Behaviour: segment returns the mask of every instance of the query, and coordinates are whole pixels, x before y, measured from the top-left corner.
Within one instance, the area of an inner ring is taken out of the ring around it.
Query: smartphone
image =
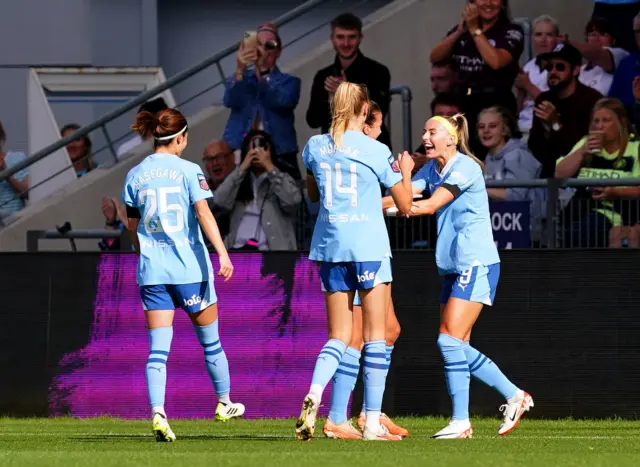
[[[243,40],[245,49],[246,48],[257,48],[257,32],[255,31],[246,31],[244,34],[244,38]]]
[[[251,145],[252,149],[265,148],[265,144],[264,139],[263,137],[258,136],[254,138],[253,138],[251,142]]]

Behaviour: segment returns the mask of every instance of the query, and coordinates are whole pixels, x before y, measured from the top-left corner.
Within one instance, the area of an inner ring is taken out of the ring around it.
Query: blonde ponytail
[[[484,173],[485,168],[483,162],[478,159],[472,152],[469,146],[469,131],[467,119],[465,117],[463,113],[458,113],[448,119],[456,130],[458,141],[458,148],[460,152],[472,158],[475,162],[479,164]]]
[[[330,131],[331,138],[337,148],[342,148],[344,144],[344,135],[348,128],[351,121],[362,114],[364,104],[369,102],[368,94],[365,88],[357,84],[346,82],[342,82],[338,87],[332,99],[331,103],[332,121]]]

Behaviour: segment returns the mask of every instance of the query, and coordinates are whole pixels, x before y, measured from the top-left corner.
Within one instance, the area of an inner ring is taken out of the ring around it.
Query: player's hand
[[[257,153],[255,149],[251,149],[247,154],[239,166],[240,172],[244,173],[249,169],[256,158]]]
[[[414,158],[406,151],[401,154],[399,154],[398,161],[401,173],[403,174],[411,174],[415,166]]]
[[[420,207],[417,203],[414,202],[408,214],[407,213],[407,217],[412,217],[417,216],[419,215],[418,211]]]
[[[101,209],[102,207],[102,212],[107,223],[113,223],[117,218],[117,209],[116,205],[111,198],[107,197],[102,199]]]
[[[223,255],[219,256],[219,262],[220,268],[218,274],[219,276],[223,276],[225,278],[224,282],[227,282],[231,278],[233,274],[234,268],[228,255],[228,254]]]
[[[413,199],[418,199],[423,197],[422,193],[413,193]]]

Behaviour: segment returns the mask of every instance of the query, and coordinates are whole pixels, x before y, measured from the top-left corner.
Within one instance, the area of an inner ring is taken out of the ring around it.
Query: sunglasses
[[[550,72],[554,70],[554,69],[558,71],[558,72],[562,72],[566,71],[567,67],[568,66],[564,63],[560,62],[556,63],[549,63],[543,68],[547,71]]]

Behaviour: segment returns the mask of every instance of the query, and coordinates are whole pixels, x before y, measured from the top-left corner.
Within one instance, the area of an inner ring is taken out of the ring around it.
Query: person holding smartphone
[[[268,134],[273,141],[275,153],[293,169],[289,171],[297,179],[302,178],[298,169],[297,155],[298,151],[294,112],[300,97],[301,80],[297,77],[281,72],[277,65],[282,49],[282,44],[277,27],[269,22],[258,27],[256,31],[247,33],[238,50],[235,74],[226,81],[223,102],[230,112],[223,138],[234,150],[241,148],[245,135],[252,130],[261,130]]]
[[[295,250],[297,246],[295,224],[297,211],[302,200],[302,195],[298,185],[291,173],[292,168],[278,157],[273,140],[269,134],[260,130],[251,130],[241,143],[241,162],[226,178],[214,192],[213,204],[222,212],[230,215],[229,232],[225,239],[227,249],[265,251],[278,251]]]

